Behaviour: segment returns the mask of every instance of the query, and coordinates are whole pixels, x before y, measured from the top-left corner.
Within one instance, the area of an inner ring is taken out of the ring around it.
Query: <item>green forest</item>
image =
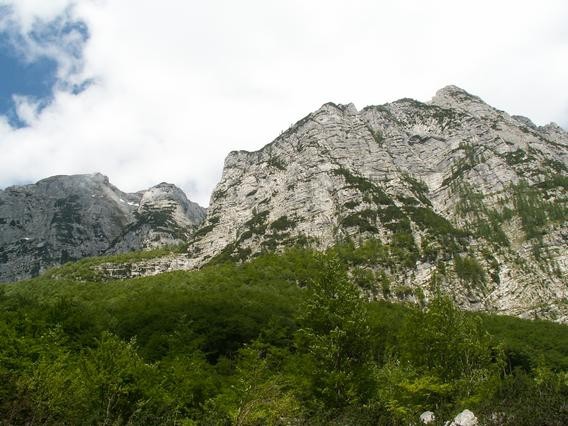
[[[568,425],[568,327],[550,322],[462,312],[441,292],[422,306],[371,301],[363,298],[351,267],[357,255],[333,248],[324,253],[294,247],[281,254],[265,254],[245,263],[229,262],[207,266],[197,271],[180,271],[121,281],[102,281],[88,275],[85,262],[65,266],[30,281],[0,286],[0,425],[416,425],[421,412],[434,411],[439,425],[467,408],[474,412],[482,424],[517,425]]]

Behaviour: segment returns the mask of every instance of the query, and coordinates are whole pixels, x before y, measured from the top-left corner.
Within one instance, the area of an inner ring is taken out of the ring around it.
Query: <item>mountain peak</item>
[[[90,256],[179,244],[187,239],[195,227],[204,220],[205,210],[188,199],[181,189],[172,184],[162,183],[147,190],[136,193],[124,193],[111,184],[108,177],[100,173],[74,175],[58,175],[43,179],[34,184],[10,187],[8,191],[0,191],[0,282],[22,279],[37,275],[48,267]]]
[[[181,189],[177,186],[174,184],[166,182],[162,182],[148,189],[159,189],[165,191],[181,191]]]
[[[553,131],[562,133],[566,133],[566,130],[555,122],[551,122],[543,126],[543,129],[550,131]]]
[[[359,112],[353,103],[343,104],[337,104],[333,102],[328,102],[321,106],[316,113],[319,112],[331,111],[338,110],[344,113],[351,115],[355,115]]]
[[[553,126],[531,130],[522,118],[513,119],[459,87],[451,85],[440,89],[429,105],[407,97],[384,105],[364,108],[358,114],[353,105],[326,104],[291,127],[274,141],[254,153],[233,153],[227,158],[222,177],[212,196],[207,219],[190,244],[188,267],[199,267],[213,260],[246,260],[258,254],[300,244],[322,249],[343,241],[377,240],[383,257],[381,265],[369,265],[389,277],[387,281],[393,289],[421,288],[427,296],[432,277],[445,273],[444,286],[452,291],[461,305],[471,309],[491,309],[514,314],[527,314],[543,300],[561,300],[566,294],[565,285],[558,276],[547,273],[537,256],[528,258],[533,246],[546,247],[561,272],[566,225],[554,217],[558,203],[564,203],[561,193],[565,180],[555,175],[565,171],[567,137]],[[537,230],[527,219],[527,210],[520,203],[529,195],[537,198],[544,217]],[[463,277],[463,259],[476,265],[476,277]],[[523,255],[535,272],[530,274],[518,267],[514,260]],[[564,318],[565,307],[558,306],[558,318]],[[546,293],[541,291],[541,282],[546,282]],[[483,253],[495,253],[490,261]]]
[[[37,184],[53,182],[61,182],[84,181],[88,181],[104,183],[108,183],[110,178],[98,172],[88,174],[60,175],[56,175],[45,178],[37,182]]]
[[[526,126],[532,129],[536,129],[537,127],[530,119],[524,116],[518,115],[512,115],[511,118],[512,118]]]
[[[186,194],[177,186],[173,184],[165,182],[162,182],[142,192],[142,197],[141,204],[152,203],[157,203],[166,201],[171,202],[175,201],[185,205],[189,203]]]
[[[446,93],[463,93],[468,94],[468,92],[463,89],[462,88],[455,85],[450,84],[443,87],[437,91],[437,94]]]
[[[441,102],[446,103],[452,103],[452,104],[468,102],[475,102],[484,103],[480,98],[476,96],[471,94],[463,89],[457,86],[453,85],[447,85],[436,92],[435,96],[433,97],[432,102],[436,104]]]
[[[500,111],[489,105],[480,98],[454,85],[450,85],[444,87],[436,92],[436,94],[429,103],[433,105],[448,109],[453,109],[465,112],[477,118],[487,118],[491,117],[496,118],[504,112]]]

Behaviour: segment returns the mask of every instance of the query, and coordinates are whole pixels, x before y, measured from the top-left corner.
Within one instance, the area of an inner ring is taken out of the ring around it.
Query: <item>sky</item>
[[[564,0],[519,1],[457,0],[340,0],[208,0],[0,0],[0,187],[30,183],[51,175],[101,172],[123,191],[138,191],[166,180],[183,188],[192,200],[206,206],[213,188],[220,179],[225,157],[232,150],[258,150],[291,125],[326,102],[353,103],[359,108],[389,102],[406,96],[427,102],[440,88],[453,83],[500,109],[526,116],[540,125],[553,121],[568,129],[568,2]]]

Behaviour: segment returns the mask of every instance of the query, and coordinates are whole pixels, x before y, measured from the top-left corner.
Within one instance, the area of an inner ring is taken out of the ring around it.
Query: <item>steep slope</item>
[[[261,253],[279,251],[291,245],[307,245],[321,250],[335,245],[351,266],[352,277],[370,297],[425,302],[437,291],[450,293],[462,308],[568,321],[568,134],[555,124],[538,127],[525,117],[507,115],[454,85],[442,88],[428,104],[406,99],[357,111],[353,105],[326,104],[298,122],[268,145],[256,152],[237,151],[228,154],[222,177],[212,196],[206,219],[196,232],[190,233],[195,220],[184,221],[183,217],[204,214],[173,187],[163,184],[145,193],[113,195],[125,201],[113,217],[121,231],[114,237],[105,239],[107,245],[100,252],[112,253],[190,238],[188,252],[121,264],[115,260],[106,263],[96,262],[96,276],[102,279],[156,274],[169,270],[198,268],[210,262],[247,260]],[[19,233],[14,240],[30,237]]]
[[[161,184],[148,190],[133,194],[124,193],[111,184],[106,176],[94,174],[92,175],[54,176],[31,185],[10,187],[0,191],[0,281],[13,281],[37,275],[48,267],[89,256],[155,247],[167,244],[181,243],[187,239],[195,227],[200,224],[205,215],[204,209],[189,201],[180,189],[170,184]]]
[[[175,185],[167,183],[162,183],[145,191],[137,193],[140,197],[137,209],[134,213],[134,221],[130,222],[114,243],[107,253],[119,253],[144,248],[155,248],[167,245],[173,245],[182,243],[188,240],[194,231],[197,225],[201,224],[205,218],[205,209],[188,200],[184,192]]]
[[[212,196],[207,221],[194,236],[187,267],[198,266],[210,260],[231,259],[244,260],[258,253],[300,243],[324,248],[341,241],[379,240],[380,248],[375,249],[373,261],[362,267],[371,278],[370,287],[388,287],[383,296],[420,299],[439,289],[452,292],[464,308],[492,310],[521,315],[539,315],[566,321],[568,255],[567,198],[568,134],[556,125],[537,127],[526,118],[509,116],[455,86],[448,86],[437,93],[429,104],[406,98],[386,105],[368,107],[358,112],[353,105],[326,104],[294,125],[270,144],[256,152],[231,152],[226,160],[222,179]]]

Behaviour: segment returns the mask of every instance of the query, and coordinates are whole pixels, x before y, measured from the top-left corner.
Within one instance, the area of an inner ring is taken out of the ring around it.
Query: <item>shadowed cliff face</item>
[[[188,269],[213,260],[232,259],[244,260],[260,252],[276,250],[299,243],[325,249],[339,241],[380,240],[383,251],[367,269],[388,278],[391,297],[417,300],[437,286],[452,291],[463,307],[526,315],[539,314],[566,320],[567,274],[567,192],[568,134],[556,125],[537,127],[524,117],[512,117],[455,86],[448,86],[437,93],[429,104],[406,99],[357,111],[353,105],[326,104],[297,123],[264,148],[256,152],[233,151],[226,159],[223,175],[212,196],[207,220],[195,235],[187,263]]]
[[[166,244],[175,244],[185,241],[194,229],[204,219],[205,211],[195,203],[190,202],[179,188],[169,184],[161,184],[148,190],[133,194],[124,193],[109,183],[108,178],[100,174],[91,175],[55,176],[40,181],[32,185],[10,187],[0,192],[0,281],[11,281],[31,277],[52,266],[90,256],[156,247]]]

